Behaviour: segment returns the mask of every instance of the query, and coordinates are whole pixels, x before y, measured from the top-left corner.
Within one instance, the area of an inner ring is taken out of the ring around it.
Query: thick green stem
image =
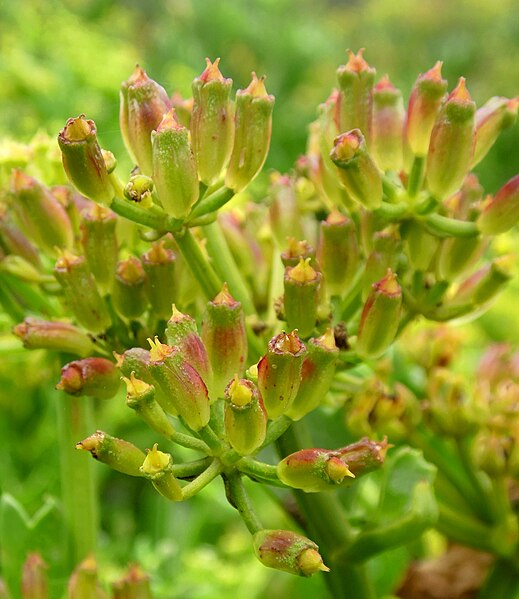
[[[183,500],[190,498],[199,492],[213,480],[223,471],[223,467],[219,459],[214,459],[207,469],[202,472],[199,476],[182,488]]]
[[[255,511],[251,501],[242,482],[241,476],[238,472],[234,471],[226,477],[228,499],[232,506],[237,509],[245,524],[250,533],[254,534],[264,528],[261,523]]]
[[[291,419],[285,416],[281,416],[273,421],[269,422],[265,439],[260,449],[266,447],[275,441],[290,427],[293,422]]]
[[[205,471],[212,463],[213,459],[209,457],[199,459],[186,463],[172,464],[172,472],[176,478],[182,479],[195,477],[199,475]]]
[[[500,559],[496,561],[478,595],[478,599],[516,599],[519,585],[519,573],[508,561]]]
[[[223,187],[213,193],[202,199],[194,208],[189,217],[190,221],[195,219],[203,215],[216,211],[229,201],[236,193],[229,188]]]
[[[401,220],[409,214],[409,210],[407,206],[403,203],[397,204],[391,204],[387,202],[383,202],[378,208],[373,211],[373,214],[382,219],[388,222],[397,222]]]
[[[60,393],[56,398],[57,408],[58,441],[60,454],[62,494],[69,534],[71,565],[75,565],[96,549],[98,522],[98,510],[95,479],[94,460],[86,459],[82,452],[78,452],[75,448],[76,443],[91,434],[94,429],[93,405],[91,398],[81,397],[70,397]]]
[[[279,479],[277,473],[277,467],[272,465],[267,464],[248,457],[246,457],[238,462],[237,466],[240,471],[253,479],[268,484],[272,484],[276,486],[285,486]]]
[[[449,539],[458,543],[483,551],[494,552],[494,548],[491,541],[492,535],[492,530],[477,520],[466,513],[452,509],[440,500],[439,505],[439,519],[437,525],[438,530]]]
[[[428,230],[434,234],[445,237],[453,236],[456,237],[472,237],[477,236],[479,232],[475,223],[468,221],[463,221],[446,217],[438,214],[429,214],[423,218],[423,222]]]
[[[210,453],[210,449],[208,445],[203,441],[192,436],[187,434],[174,431],[172,435],[169,437],[171,441],[177,444],[187,448],[202,452],[206,454]]]
[[[221,440],[212,429],[208,424],[197,432],[205,444],[209,447],[213,454],[220,456],[227,447]]]

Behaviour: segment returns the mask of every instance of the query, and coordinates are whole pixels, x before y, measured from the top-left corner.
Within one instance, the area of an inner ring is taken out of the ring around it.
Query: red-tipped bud
[[[372,441],[366,438],[364,438],[359,441],[342,448],[337,451],[341,459],[347,464],[349,469],[356,478],[358,478],[382,467],[383,466],[386,454],[389,447],[386,439],[379,441]]]
[[[403,164],[403,126],[405,115],[402,94],[385,75],[373,89],[373,117],[372,138],[370,147],[373,158],[381,170],[401,171]]]
[[[477,222],[478,227],[481,232],[486,235],[495,235],[503,233],[511,229],[516,224],[519,219],[519,175],[517,175],[509,180],[485,206]]]
[[[298,329],[300,335],[304,338],[309,337],[314,328],[317,318],[317,311],[319,300],[319,293],[321,277],[321,273],[314,269],[310,264],[310,257],[303,261],[302,257],[296,266],[286,268],[284,278],[284,311],[287,324],[290,329]]]
[[[141,467],[141,471],[144,476],[151,481],[155,489],[163,496],[172,501],[182,501],[183,497],[181,487],[178,481],[172,472],[172,465],[173,463],[171,455],[159,451],[156,443],[152,449],[148,451],[147,455]]]
[[[126,576],[112,584],[113,599],[152,599],[149,576],[145,574],[139,566],[135,564],[129,566]]]
[[[144,311],[148,305],[146,289],[146,285],[147,279],[141,262],[136,256],[131,256],[127,259],[119,262],[117,265],[114,288],[113,289],[113,301],[115,309],[124,317],[130,319],[137,319]]]
[[[61,378],[56,388],[65,392],[71,395],[80,396],[89,396],[101,399],[108,399],[112,397],[117,393],[120,383],[119,373],[114,363],[104,358],[96,357],[90,357],[68,363],[61,370]]]
[[[8,254],[19,256],[37,268],[41,268],[41,260],[37,249],[25,235],[18,228],[12,221],[5,206],[0,206],[0,247]]]
[[[453,302],[461,304],[471,303],[475,306],[480,306],[486,304],[496,297],[512,277],[512,267],[514,260],[513,255],[506,255],[496,259],[484,266],[462,283],[452,299]]]
[[[76,444],[76,449],[81,449],[90,452],[95,459],[109,466],[115,470],[129,475],[138,477],[143,476],[140,468],[143,463],[146,456],[142,451],[132,444],[124,440],[113,437],[101,431],[95,431],[97,432]]]
[[[13,333],[22,340],[25,348],[30,349],[45,349],[86,356],[95,351],[95,346],[90,336],[73,325],[65,322],[47,321],[37,319],[28,316],[24,321],[13,328]]]
[[[67,599],[108,599],[106,594],[101,587],[98,580],[97,564],[94,556],[92,555],[84,559],[74,570],[70,578],[67,590]]]
[[[21,583],[22,599],[48,599],[48,577],[46,571],[48,567],[41,557],[39,553],[30,553],[24,563],[22,570],[22,579]]]

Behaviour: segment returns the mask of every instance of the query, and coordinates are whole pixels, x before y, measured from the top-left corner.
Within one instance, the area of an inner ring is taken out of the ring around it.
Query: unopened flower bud
[[[361,440],[337,450],[340,457],[348,466],[348,468],[356,478],[358,478],[382,467],[383,466],[386,454],[389,447],[386,439],[379,441],[372,441],[367,438]]]
[[[79,192],[90,199],[101,204],[109,205],[114,197],[114,192],[108,176],[108,171],[98,143],[96,127],[94,121],[85,119],[82,115],[76,118],[70,118],[58,136],[58,142],[61,150],[64,169],[70,181]]]
[[[483,305],[495,298],[512,277],[511,267],[514,259],[513,255],[507,255],[496,259],[484,266],[466,280],[460,284],[459,289],[453,297],[452,301],[458,303],[471,303],[477,306]]]
[[[113,599],[152,599],[150,584],[150,577],[144,573],[138,565],[134,564],[129,566],[127,575],[112,584]]]
[[[439,242],[437,237],[429,233],[421,223],[417,220],[413,220],[408,222],[405,232],[405,241],[407,248],[406,254],[411,264],[415,270],[423,271],[427,271],[429,268],[438,248]]]
[[[218,67],[220,59],[218,57],[213,63],[207,58],[207,65],[202,74],[193,81],[192,89],[194,101],[190,124],[193,148],[197,163],[200,180],[207,185],[211,185],[217,181],[223,169],[229,160],[233,148],[234,130],[234,122],[233,107],[231,99],[232,80],[223,77]]]
[[[225,392],[226,403],[224,420],[226,436],[233,449],[241,455],[249,455],[255,452],[262,444],[265,439],[267,422],[267,416],[262,399],[256,386],[250,380],[240,379],[236,376],[228,385]]]
[[[270,530],[266,529],[258,532],[253,536],[253,543],[256,556],[263,565],[279,570],[302,576],[310,576],[320,571],[326,572],[330,570],[325,566],[318,551],[318,546],[309,539],[292,531],[280,530]]]
[[[152,135],[153,153],[153,178],[156,186],[159,199],[165,211],[175,218],[182,219],[186,217],[199,196],[199,185],[196,162],[191,146],[188,130],[177,122],[174,111],[170,111],[164,117]]]
[[[403,163],[403,126],[405,114],[401,92],[390,81],[386,75],[373,89],[373,117],[372,138],[370,147],[373,158],[381,170],[389,170],[398,171],[402,169]]]
[[[182,489],[178,481],[172,472],[172,459],[171,455],[159,451],[156,443],[152,449],[148,451],[147,455],[141,467],[141,471],[144,476],[151,481],[155,489],[163,496],[172,501],[182,501],[183,497],[182,493]]]
[[[312,333],[317,319],[317,310],[319,299],[319,292],[321,277],[321,273],[310,266],[310,257],[303,261],[302,257],[296,266],[286,268],[284,278],[284,308],[286,321],[289,328],[293,329],[297,328],[301,337],[306,338]]]
[[[378,282],[373,284],[372,290],[364,306],[360,322],[356,348],[357,353],[364,358],[376,358],[385,352],[395,339],[399,324],[402,301],[402,292],[394,274],[389,268],[386,276]]]
[[[143,476],[140,468],[143,463],[146,456],[142,451],[132,444],[124,440],[113,437],[101,431],[95,431],[97,432],[76,444],[76,449],[81,449],[90,452],[95,459],[109,466],[113,469],[128,475],[140,477]]]
[[[153,314],[159,319],[166,320],[170,314],[171,310],[171,306],[175,298],[175,253],[170,249],[166,248],[163,239],[161,241],[154,243],[148,251],[142,255],[141,259],[147,278],[147,294]]]
[[[317,266],[315,261],[316,253],[315,249],[305,240],[298,240],[293,237],[288,237],[287,239],[286,250],[281,253],[281,259],[285,267],[294,267],[298,265],[301,259],[304,261],[309,260],[309,264],[313,267]]]
[[[338,102],[338,120],[340,133],[354,129],[360,129],[368,144],[371,137],[372,115],[372,104],[373,86],[375,78],[376,70],[370,66],[363,57],[364,49],[360,49],[356,56],[352,51],[348,50],[348,63],[339,67],[337,72],[340,94]]]
[[[119,373],[114,363],[104,358],[98,357],[90,357],[70,362],[61,369],[61,378],[56,388],[65,392],[71,395],[80,396],[88,396],[100,399],[108,399],[114,396],[117,392],[120,384]]]
[[[151,208],[153,205],[152,190],[153,192],[154,183],[153,179],[149,176],[141,174],[137,174],[130,177],[130,178],[124,189],[124,196],[130,201],[140,205],[143,208]]]
[[[225,283],[221,291],[214,299],[207,304],[205,313],[203,318],[201,336],[207,350],[213,373],[213,389],[215,397],[222,397],[229,381],[236,375],[241,376],[245,369],[248,345],[246,335],[244,315],[241,303],[235,300],[229,292]]]
[[[291,419],[297,421],[320,405],[329,389],[335,373],[335,366],[339,351],[335,343],[333,329],[328,329],[325,334],[320,337],[311,339],[306,343],[307,353],[302,364],[300,385],[296,396],[286,413]]]
[[[482,233],[486,235],[497,235],[505,232],[511,229],[516,224],[519,219],[519,175],[517,175],[509,180],[485,206],[477,222],[477,226]]]
[[[67,591],[67,599],[109,599],[101,587],[98,578],[97,564],[94,556],[90,555],[81,562],[74,570],[69,580]]]
[[[293,402],[297,394],[300,385],[302,364],[306,353],[306,347],[297,335],[296,330],[289,334],[283,333],[275,336],[269,341],[267,354],[261,358],[258,364],[258,385],[269,419],[274,419],[286,412]]]
[[[397,268],[400,246],[399,230],[390,226],[388,228],[374,233],[372,240],[372,250],[367,257],[364,269],[362,298],[366,299],[372,291],[373,284],[380,280],[386,274],[388,269],[393,269]]]
[[[431,133],[429,149],[427,156],[426,177],[427,188],[438,201],[450,196],[460,188],[469,170],[473,150],[474,138],[474,119],[476,107],[466,87],[464,78],[460,78],[458,85],[441,108]]]
[[[447,89],[447,81],[442,79],[441,72],[442,62],[438,61],[433,68],[418,77],[410,96],[405,123],[405,139],[413,154],[422,157],[426,155],[428,151],[431,134],[440,105]]]
[[[285,247],[288,238],[291,237],[298,239],[303,239],[303,232],[301,220],[301,214],[297,204],[295,185],[294,179],[287,175],[281,175],[276,173],[271,176],[270,195],[273,198],[269,208],[269,217],[272,231],[276,242],[280,248]]]
[[[326,290],[330,296],[336,295],[341,296],[347,291],[359,266],[359,248],[355,223],[349,218],[334,210],[326,220],[321,222],[318,255],[319,263],[323,272]]]
[[[39,553],[29,553],[23,565],[22,570],[21,590],[23,599],[48,599],[48,577],[46,571],[48,567],[41,557]]]
[[[37,268],[41,268],[41,262],[38,250],[20,229],[13,223],[7,210],[4,206],[0,206],[0,247],[8,254],[19,256]]]
[[[57,248],[64,249],[71,248],[73,243],[73,232],[71,223],[66,211],[52,193],[35,179],[18,170],[14,170],[11,179],[10,191],[14,213],[22,229],[39,247],[54,256]]]
[[[487,245],[487,241],[480,236],[468,237],[470,238],[458,237],[451,237],[444,240],[441,245],[437,254],[437,262],[436,267],[439,278],[448,281],[456,280],[473,267],[483,253]]]
[[[85,356],[89,355],[95,351],[95,346],[90,336],[73,325],[67,322],[47,321],[38,319],[31,317],[27,317],[24,321],[13,328],[13,333],[22,340],[25,348],[30,349],[46,349]]]
[[[146,73],[137,65],[133,74],[121,87],[120,125],[124,141],[130,154],[135,160],[143,174],[151,175],[153,171],[151,134],[157,127],[165,114],[170,108],[170,101],[166,91],[157,83],[148,77]]]
[[[137,319],[146,309],[148,304],[146,292],[146,275],[141,262],[136,256],[131,256],[127,259],[119,262],[117,265],[114,288],[113,289],[113,301],[115,309],[124,317],[130,319]]]
[[[337,167],[340,179],[350,197],[370,210],[374,210],[380,206],[383,194],[381,173],[366,148],[364,137],[359,129],[354,129],[338,136],[334,142],[334,147],[330,153],[330,157]]]
[[[110,291],[113,284],[118,252],[118,244],[116,234],[116,228],[117,220],[115,214],[110,210],[95,203],[91,210],[87,210],[82,213],[81,226],[81,244],[90,269],[101,289],[106,292]]]
[[[318,492],[336,489],[342,483],[354,478],[346,463],[338,456],[337,452],[321,449],[303,449],[288,456],[277,464],[277,473],[280,480],[290,487],[303,490],[308,493]]]
[[[266,92],[263,76],[259,80],[254,72],[251,83],[246,89],[238,91],[236,95],[236,108],[234,144],[225,179],[225,185],[236,192],[240,191],[252,181],[260,171],[266,159],[270,144],[272,121],[272,114],[274,103],[274,97]]]
[[[155,337],[155,341],[149,340],[151,346],[150,357],[151,361],[150,365],[153,376],[162,389],[168,402],[168,406],[162,405],[168,413],[178,413],[186,423],[188,427],[195,431],[199,430],[208,424],[210,416],[210,407],[207,388],[201,376],[189,362],[180,350],[161,343]]]
[[[98,291],[93,275],[89,270],[84,256],[76,256],[65,251],[56,263],[54,274],[64,292],[65,298],[76,319],[81,326],[94,333],[101,333],[110,326],[111,320],[107,309]]]

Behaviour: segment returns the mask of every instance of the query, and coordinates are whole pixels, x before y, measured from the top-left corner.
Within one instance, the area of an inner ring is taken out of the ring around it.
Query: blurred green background
[[[443,71],[451,89],[462,74],[479,106],[492,95],[513,96],[519,94],[519,11],[516,0],[360,0],[349,2],[326,0],[44,0],[3,0],[0,4],[0,137],[27,141],[39,130],[55,136],[68,117],[83,113],[96,121],[102,143],[129,168],[118,129],[118,88],[138,63],[169,91],[189,95],[191,80],[205,68],[204,57],[221,57],[221,70],[238,88],[247,86],[252,71],[267,75],[267,90],[276,96],[273,136],[267,167],[287,171],[305,148],[307,126],[314,116],[317,104],[325,100],[335,83],[335,68],[346,60],[345,48],[366,48],[365,57],[381,76],[386,72],[407,97],[418,74],[430,68],[438,60],[444,61]],[[305,593],[322,596],[322,580],[298,581],[287,575],[268,571],[254,561],[245,529],[223,500],[222,488],[210,488],[188,506],[173,510],[147,486],[99,468],[103,501],[111,507],[103,515],[103,549],[111,558],[104,567],[109,578],[128,560],[138,560],[157,577],[157,597],[174,598],[266,597],[272,599]],[[28,355],[7,332],[0,342],[0,446],[4,457],[0,472],[0,491],[11,492],[30,513],[38,509],[45,495],[59,495],[59,470],[53,435],[56,403],[63,399],[50,390],[58,376],[59,364],[38,353]],[[519,171],[519,124],[504,133],[477,171],[490,193]],[[519,291],[517,283],[469,335],[476,348],[492,339],[517,341],[519,330],[515,306]],[[117,429],[109,432],[127,437],[144,447],[151,442],[131,415],[106,407],[102,413],[108,429],[115,418]],[[280,509],[270,508],[264,491],[258,489],[258,503],[265,506],[265,519],[274,527],[287,526]],[[508,238],[509,250],[515,251],[515,237]],[[1,324],[6,332],[11,324],[4,318]]]

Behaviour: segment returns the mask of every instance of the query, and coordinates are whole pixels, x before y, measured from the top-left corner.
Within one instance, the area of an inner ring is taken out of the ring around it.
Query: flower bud
[[[107,168],[98,143],[96,127],[94,121],[85,119],[82,115],[76,118],[70,118],[58,136],[58,141],[62,154],[63,165],[69,180],[80,193],[92,200],[109,206],[115,194],[109,179]]]
[[[30,349],[43,349],[52,350],[84,356],[89,355],[95,351],[95,346],[91,337],[70,323],[40,320],[32,317],[27,317],[24,321],[13,328],[13,333],[22,340],[25,348]]]
[[[483,430],[478,433],[472,446],[472,455],[475,467],[489,475],[493,479],[505,476],[510,474],[510,467],[517,458],[517,453],[518,449],[514,438],[509,436],[503,435],[491,430]]]
[[[99,430],[92,435],[80,442],[76,443],[76,449],[82,449],[90,452],[95,459],[109,466],[115,470],[133,476],[141,477],[143,474],[140,469],[146,456],[142,451],[132,444],[124,440],[113,437]]]
[[[491,97],[488,102],[476,111],[475,118],[475,145],[470,167],[473,168],[480,163],[494,144],[501,132],[514,124],[517,117],[517,112],[519,105],[519,97],[512,99],[500,97]]]
[[[511,267],[514,259],[512,255],[500,257],[485,265],[461,284],[458,290],[452,299],[453,302],[462,304],[471,303],[477,306],[483,305],[495,298],[512,277]]]
[[[108,599],[106,594],[102,589],[98,581],[97,564],[94,556],[90,555],[81,562],[75,569],[70,577],[67,592],[67,599]]]
[[[74,396],[87,396],[94,397],[98,399],[108,399],[113,397],[117,392],[120,384],[119,373],[114,363],[104,358],[98,357],[90,357],[71,362],[65,365],[61,370],[61,378],[56,388]]]
[[[362,358],[374,358],[383,354],[389,347],[395,339],[399,324],[402,300],[402,292],[394,274],[389,268],[386,276],[372,286],[372,290],[364,306],[360,321],[356,347],[356,351]]]
[[[371,138],[373,86],[375,78],[376,70],[370,66],[363,57],[364,49],[360,49],[356,56],[352,51],[348,50],[348,64],[340,66],[337,72],[340,94],[338,102],[338,114],[339,132],[344,132],[353,129],[360,129],[368,143]]]
[[[447,81],[442,79],[441,72],[442,62],[438,61],[433,68],[418,77],[410,96],[404,128],[405,139],[413,154],[417,156],[425,156],[428,151],[431,134],[440,105],[447,89]]]
[[[184,420],[188,427],[195,431],[199,430],[208,424],[210,416],[210,407],[206,385],[194,367],[190,365],[180,350],[161,343],[155,337],[155,341],[148,339],[151,347],[150,356],[151,361],[150,365],[153,376],[162,389],[168,402],[163,408],[169,413],[177,413]]]
[[[400,245],[400,240],[398,236],[398,229],[390,227],[374,233],[372,240],[372,250],[368,256],[366,262],[364,269],[363,284],[363,292],[362,296],[365,300],[372,291],[372,285],[383,278],[389,268],[394,269],[397,267]]]
[[[364,137],[359,129],[354,129],[338,136],[334,141],[334,147],[330,154],[331,159],[338,168],[338,173],[341,181],[350,197],[370,210],[374,210],[379,207],[382,202],[382,178],[379,170],[366,148]]]
[[[519,175],[517,175],[509,180],[484,207],[482,212],[477,221],[478,228],[484,235],[497,235],[505,232],[511,229],[516,224],[519,219]]]
[[[469,170],[474,144],[474,126],[475,104],[465,86],[465,79],[461,77],[455,89],[449,96],[439,113],[431,133],[429,149],[427,156],[426,175],[427,188],[437,200],[442,200],[450,196],[460,188]]]
[[[408,222],[405,234],[406,250],[406,254],[412,266],[415,270],[424,271],[428,271],[439,245],[439,241],[437,237],[429,233],[421,223],[417,220],[413,220]]]
[[[154,185],[154,182],[152,178],[146,175],[140,174],[131,176],[124,189],[124,194],[125,198],[147,209],[153,207],[153,200],[152,193]]]
[[[27,235],[42,249],[51,255],[55,255],[56,248],[65,249],[72,247],[73,243],[73,232],[71,223],[66,211],[49,190],[33,178],[18,170],[13,170],[10,188],[13,210],[20,225]]]
[[[126,405],[133,410],[154,430],[169,439],[174,433],[174,428],[166,414],[155,398],[155,387],[135,377],[135,373],[131,372],[130,378],[121,377],[127,386]]]
[[[87,266],[85,256],[77,256],[65,251],[56,263],[54,274],[64,293],[66,301],[79,324],[93,333],[100,333],[107,329],[111,323],[108,311],[100,295],[93,277]]]
[[[175,255],[173,251],[165,247],[163,239],[157,243],[153,243],[151,248],[145,253],[141,257],[144,270],[147,276],[147,294],[153,314],[158,318],[165,321],[171,313],[171,306],[175,298]]]
[[[296,330],[289,334],[283,333],[275,336],[269,341],[267,354],[262,357],[258,364],[258,385],[268,416],[272,420],[285,413],[294,401],[300,385],[302,365],[307,349],[297,335]]]
[[[386,437],[381,441],[372,441],[366,438],[360,440],[336,451],[343,462],[345,462],[353,475],[358,478],[382,467],[383,466],[386,454],[389,448]]]
[[[0,247],[8,254],[19,256],[37,268],[41,268],[41,260],[37,249],[21,231],[14,224],[8,214],[7,210],[4,206],[0,206]]]
[[[113,583],[112,584],[113,599],[152,599],[149,576],[144,573],[138,565],[134,564],[129,566],[127,575],[123,578]]]
[[[301,258],[298,265],[286,268],[284,278],[284,308],[287,324],[290,329],[297,328],[300,335],[304,338],[309,337],[314,328],[317,318],[317,310],[319,299],[319,292],[321,277],[321,273],[310,266],[310,257],[305,260]]]
[[[326,220],[321,222],[318,255],[318,260],[324,276],[326,290],[329,296],[340,296],[345,294],[355,275],[360,264],[359,247],[355,225],[352,220],[337,211],[332,211]]]
[[[325,334],[320,337],[310,339],[307,344],[307,353],[303,361],[301,372],[301,379],[298,392],[292,404],[285,414],[293,420],[297,421],[320,405],[329,389],[335,374],[335,367],[339,351],[335,343],[333,329],[328,329]]]
[[[91,209],[83,212],[81,220],[81,244],[91,272],[94,276],[99,287],[105,292],[109,292],[113,285],[118,253],[118,245],[116,235],[116,228],[117,220],[115,214],[110,210],[96,204]]]
[[[146,73],[137,65],[133,74],[121,87],[121,97],[120,124],[124,142],[130,154],[138,165],[141,172],[146,175],[151,175],[153,171],[151,134],[157,127],[165,114],[170,108],[170,101],[166,91],[157,83],[148,77]]]
[[[436,268],[438,276],[441,280],[451,281],[455,280],[472,268],[482,255],[487,245],[487,240],[482,239],[480,235],[468,238],[460,237],[451,237],[444,240],[441,245],[437,255],[437,263]]]
[[[208,302],[202,323],[201,336],[208,354],[213,373],[213,388],[215,397],[223,397],[225,389],[230,380],[236,375],[241,376],[245,369],[248,345],[246,335],[244,315],[241,303],[235,300],[229,292],[225,283],[222,290],[212,301]]]
[[[193,148],[198,168],[198,174],[201,181],[208,186],[215,183],[229,160],[233,147],[234,130],[233,107],[230,96],[232,89],[232,80],[224,78],[218,68],[220,59],[218,57],[213,63],[206,57],[207,66],[202,74],[193,81],[192,89],[194,101],[190,125]]]
[[[292,531],[278,530],[269,530],[265,529],[254,534],[253,539],[254,550],[257,558],[264,565],[279,570],[302,576],[310,576],[320,571],[329,571],[318,552],[318,546],[309,539]]]
[[[285,247],[288,236],[298,239],[304,238],[301,220],[301,215],[297,203],[294,180],[289,175],[281,175],[276,173],[271,176],[270,195],[273,198],[269,208],[269,217],[272,231],[275,240],[280,248]]]
[[[159,199],[165,211],[175,218],[182,219],[186,217],[199,196],[199,185],[196,162],[190,143],[188,130],[177,122],[173,109],[166,114],[152,135],[153,155],[153,179],[155,183]]]
[[[134,320],[138,318],[146,309],[148,305],[146,293],[146,285],[147,279],[141,262],[136,256],[131,256],[127,259],[119,262],[117,265],[114,288],[113,289],[113,300],[114,306],[121,316]]]
[[[298,265],[301,259],[304,261],[309,260],[309,264],[313,267],[316,267],[316,263],[315,259],[316,255],[315,249],[305,240],[300,241],[292,237],[288,237],[285,246],[287,249],[281,253],[281,260],[285,267],[294,267]]]
[[[405,115],[402,94],[390,81],[386,74],[373,89],[373,123],[372,138],[370,147],[373,158],[381,170],[387,170],[400,171],[403,166],[403,126]]]
[[[241,455],[249,455],[255,452],[262,444],[265,439],[267,422],[267,416],[262,399],[256,386],[250,380],[240,379],[236,376],[228,385],[225,392],[226,402],[224,420],[226,436],[233,449]]]
[[[337,452],[321,449],[303,449],[288,456],[277,464],[277,473],[280,480],[290,487],[302,490],[309,493],[333,490],[343,483],[351,482],[354,477],[345,462],[339,458]]]
[[[178,481],[172,472],[172,459],[171,455],[159,451],[155,443],[151,451],[149,449],[147,455],[141,467],[141,471],[144,476],[151,481],[155,489],[163,496],[172,501],[182,501],[183,498],[182,489]]]
[[[168,345],[176,347],[183,354],[186,359],[195,369],[202,378],[209,391],[212,391],[212,387],[213,373],[207,350],[202,339],[198,333],[196,323],[194,319],[188,315],[181,313],[173,304],[172,311],[172,315],[168,321],[165,333]],[[210,393],[210,400],[217,399]]]
[[[22,599],[48,599],[48,577],[46,571],[48,567],[41,557],[39,553],[29,553],[22,567],[22,576],[21,585]]]
[[[274,97],[266,92],[263,78],[258,79],[254,72],[251,83],[246,89],[238,91],[236,95],[236,108],[234,144],[225,179],[225,185],[236,192],[240,191],[252,181],[260,171],[266,159],[270,144],[272,124],[272,114],[274,103]]]

